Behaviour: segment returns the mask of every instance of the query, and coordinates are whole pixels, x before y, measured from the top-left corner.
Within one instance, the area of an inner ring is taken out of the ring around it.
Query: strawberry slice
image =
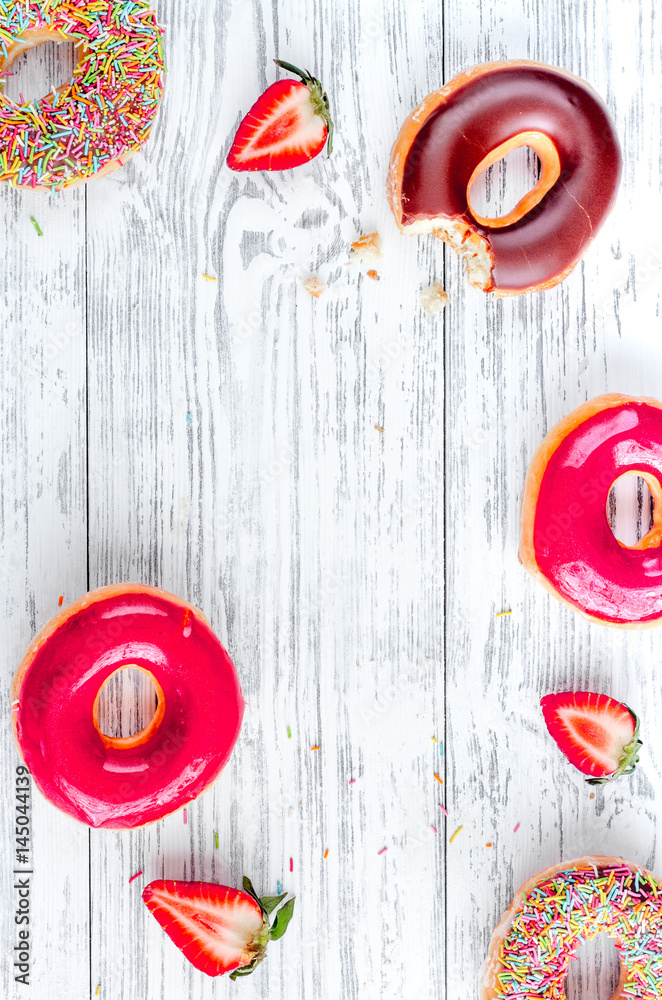
[[[639,730],[639,721],[636,715],[625,705],[605,695],[587,692],[565,692],[558,694],[548,694],[540,702],[548,730],[570,762],[586,776],[589,784],[596,785],[633,772],[639,759],[638,754],[642,744],[638,738]]]
[[[269,915],[280,906],[287,894],[258,898],[249,879],[243,878],[244,891],[213,883],[157,880],[146,886],[142,894],[145,904],[174,943],[197,969],[212,977],[230,973],[231,979],[250,974],[263,959],[268,942],[282,937],[292,917],[295,901],[293,896],[279,910],[274,922],[270,924]]]
[[[314,158],[321,152],[328,138],[328,156],[332,151],[333,126],[327,96],[320,82],[309,73],[281,60],[273,60],[278,66],[299,76],[300,80],[280,80],[270,86],[255,103],[240,124],[227,159],[228,166],[236,171],[286,170],[298,166]]]

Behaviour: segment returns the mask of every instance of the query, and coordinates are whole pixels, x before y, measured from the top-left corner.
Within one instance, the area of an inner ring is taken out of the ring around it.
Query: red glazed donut
[[[604,395],[582,405],[548,432],[530,464],[522,500],[520,558],[525,568],[555,596],[590,619],[604,624],[635,628],[659,625],[662,614],[662,402],[619,395]],[[614,537],[606,514],[609,492],[616,479],[628,473],[644,477],[655,501],[653,528],[635,546],[625,546]]]
[[[132,828],[153,822],[191,802],[213,782],[228,759],[239,733],[244,705],[236,672],[230,658],[201,613],[190,604],[160,589],[139,585],[115,585],[89,593],[50,620],[32,642],[14,677],[12,710],[15,737],[24,760],[41,792],[55,805],[89,826],[115,829]],[[115,739],[101,734],[96,713],[100,689],[114,672],[131,665],[148,673],[157,689],[158,705],[153,721],[133,737]]]
[[[551,867],[529,880],[519,889],[492,936],[480,992],[481,1000],[533,999],[566,1000],[565,983],[570,961],[575,955],[578,945],[604,931],[614,940],[621,962],[619,983],[610,1000],[624,999],[659,1000],[662,993],[662,884],[648,871],[620,858],[588,856],[575,861]]]
[[[479,289],[510,295],[552,287],[564,279],[579,260],[613,206],[621,174],[621,158],[617,136],[604,103],[584,81],[562,70],[527,60],[484,63],[464,72],[422,102],[405,121],[392,150],[387,187],[389,202],[401,232],[413,234],[432,234],[444,240],[465,259],[469,281]],[[537,184],[507,216],[489,220],[472,211],[470,189],[475,180],[492,164],[520,145],[533,147],[542,160],[542,174]]]

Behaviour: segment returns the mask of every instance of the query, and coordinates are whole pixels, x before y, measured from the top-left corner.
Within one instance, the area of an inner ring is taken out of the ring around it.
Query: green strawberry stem
[[[280,907],[282,902],[288,894],[284,893],[278,896],[267,896],[259,898],[249,878],[244,876],[242,882],[244,891],[254,899],[260,907],[264,920],[262,928],[253,943],[255,950],[255,957],[247,964],[234,970],[230,975],[231,980],[248,975],[253,972],[263,959],[269,940],[277,940],[283,936],[293,916],[295,897],[292,897]],[[269,916],[273,911],[277,911],[274,921],[270,925]]]
[[[334,124],[331,117],[329,101],[320,81],[311,75],[309,71],[304,71],[290,63],[274,58],[274,63],[281,68],[298,76],[309,89],[316,113],[325,121],[327,128],[327,156],[331,156],[333,149]]]

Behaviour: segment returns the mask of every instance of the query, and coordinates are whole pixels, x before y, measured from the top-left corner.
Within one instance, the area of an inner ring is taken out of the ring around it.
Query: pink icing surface
[[[209,626],[194,611],[167,593],[151,588],[135,589],[92,602],[68,617],[38,649],[23,678],[16,717],[16,735],[23,757],[42,793],[54,804],[91,827],[131,828],[155,821],[195,799],[217,776],[228,759],[239,733],[244,705],[237,674],[229,656]],[[93,705],[99,689],[114,671],[130,664],[150,671],[164,692],[165,713],[159,728],[146,743],[126,750],[105,746],[93,722]]]
[[[605,409],[590,417],[568,434],[550,458],[542,478],[535,513],[534,544],[537,566],[563,598],[591,616],[613,623],[641,623],[653,621],[662,616],[662,550],[659,546],[641,549],[623,547],[613,535],[606,514],[609,491],[615,480],[627,472],[643,472],[662,482],[662,409],[641,401],[628,401],[619,406]]]

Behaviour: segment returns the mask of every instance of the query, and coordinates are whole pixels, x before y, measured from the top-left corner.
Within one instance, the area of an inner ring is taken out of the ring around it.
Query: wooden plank
[[[421,79],[417,95],[394,74],[392,62],[411,68],[428,28],[440,37],[439,9],[324,2],[305,13],[290,0],[278,5],[161,4],[170,72],[165,101],[151,144],[125,171],[89,187],[91,461],[100,471],[90,490],[92,584],[135,577],[168,587],[198,602],[228,645],[240,673],[248,706],[241,739],[225,774],[195,806],[141,833],[92,836],[93,981],[112,997],[211,997],[215,986],[188,967],[138,901],[142,884],[154,877],[212,878],[237,884],[245,872],[264,890],[289,889],[299,896],[293,929],[243,990],[249,996],[340,996],[439,995],[442,988],[443,838],[430,829],[439,823],[439,745],[431,742],[443,720],[443,577],[442,492],[443,341],[439,326],[421,316],[416,297],[432,266],[430,250],[410,244],[405,253],[384,201],[384,175],[397,121],[436,76]],[[275,79],[275,54],[320,71],[338,116],[338,152],[334,159],[279,176],[232,176],[222,165],[236,124],[265,83]],[[379,283],[346,266],[349,241],[376,227],[382,232],[386,250]],[[300,282],[313,272],[329,283],[329,291],[315,303]],[[410,956],[424,941],[425,959],[412,969]]]
[[[67,602],[85,592],[87,582],[85,324],[85,192],[79,191],[52,198],[42,193],[1,190],[0,224],[7,257],[0,276],[0,301],[4,304],[0,345],[0,560],[2,588],[2,666],[4,691],[8,692],[14,671],[33,634],[57,611],[60,594]],[[0,886],[3,914],[0,947],[3,959],[0,975],[1,993],[7,997],[68,996],[78,998],[89,996],[89,924],[88,831],[53,808],[32,785],[32,837],[27,864],[17,864],[14,821],[17,815],[16,770],[21,761],[12,738],[9,712],[2,712],[2,866]],[[30,97],[64,78],[68,70],[68,54],[51,45],[22,59],[14,83]],[[14,967],[14,950],[23,929],[29,929],[31,952],[29,987],[13,978],[24,971]],[[29,880],[29,924],[14,923],[19,899],[18,882]],[[14,868],[33,872],[29,875],[14,875]],[[39,236],[33,218],[44,235]]]
[[[464,997],[476,987],[492,929],[521,881],[550,864],[589,853],[622,854],[661,873],[657,842],[659,763],[651,747],[637,776],[591,793],[549,742],[537,703],[543,693],[570,688],[604,690],[640,709],[652,725],[659,709],[659,685],[653,682],[658,637],[655,633],[627,634],[584,622],[551,599],[517,564],[518,505],[527,464],[545,431],[582,401],[607,390],[660,396],[660,358],[650,345],[659,303],[659,265],[652,254],[658,238],[631,225],[642,202],[658,206],[657,152],[659,148],[660,40],[652,5],[644,0],[635,19],[627,3],[563,5],[524,2],[518,8],[444,0],[446,80],[467,66],[491,58],[531,58],[562,66],[585,77],[609,103],[623,141],[626,168],[617,208],[575,272],[558,289],[510,301],[487,298],[465,286],[455,255],[449,253],[447,349],[447,523],[450,539],[447,567],[447,685],[449,822],[465,829],[448,851],[448,998]],[[587,955],[572,983],[572,996],[607,996],[614,969],[613,954],[596,970]],[[512,617],[495,618],[503,609],[513,609]]]

